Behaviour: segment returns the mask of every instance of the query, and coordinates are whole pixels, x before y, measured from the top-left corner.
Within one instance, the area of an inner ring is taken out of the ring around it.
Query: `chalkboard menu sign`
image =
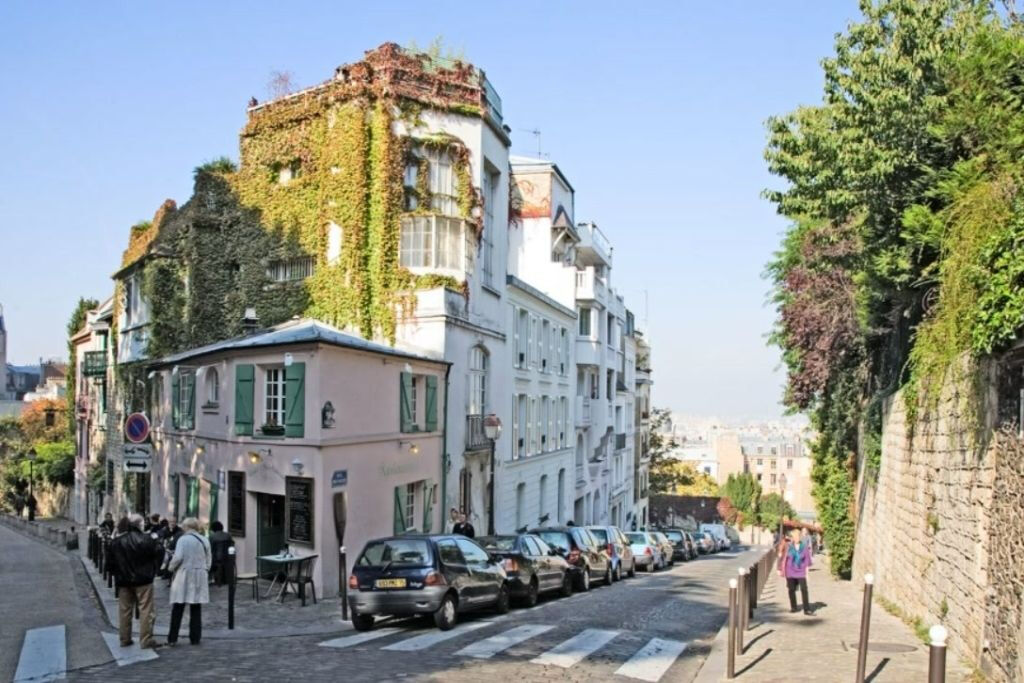
[[[231,471],[227,475],[228,519],[228,532],[234,536],[245,537],[246,496],[245,481],[245,472]]]
[[[314,499],[313,488],[314,482],[313,478],[297,477],[286,477],[286,483],[287,541],[313,545],[314,540],[313,532],[314,520]]]

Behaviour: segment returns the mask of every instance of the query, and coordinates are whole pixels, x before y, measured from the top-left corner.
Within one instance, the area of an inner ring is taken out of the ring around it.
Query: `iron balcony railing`
[[[88,377],[105,375],[107,367],[107,351],[88,351],[84,353],[83,364],[83,375]]]
[[[483,415],[467,415],[466,422],[466,450],[478,450],[485,449],[490,447],[490,441],[486,436],[483,424]]]

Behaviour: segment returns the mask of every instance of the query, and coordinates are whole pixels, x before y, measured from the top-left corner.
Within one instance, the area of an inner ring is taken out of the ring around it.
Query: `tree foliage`
[[[719,494],[722,498],[727,499],[735,510],[742,514],[744,519],[752,521],[757,519],[757,512],[762,491],[761,486],[750,472],[729,474],[725,483],[720,486]]]
[[[759,510],[759,520],[762,526],[769,528],[773,528],[778,527],[781,521],[787,519],[795,519],[796,513],[793,507],[778,493],[770,493],[761,498]]]
[[[665,429],[671,414],[668,409],[654,407],[651,411],[649,449],[650,464],[649,469],[649,488],[651,493],[675,493],[677,489],[694,483],[692,468],[688,469],[681,462],[667,455],[676,446],[670,435],[666,433]]]

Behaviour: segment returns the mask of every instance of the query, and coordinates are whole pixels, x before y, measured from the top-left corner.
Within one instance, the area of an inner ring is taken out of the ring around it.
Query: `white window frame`
[[[267,278],[273,282],[278,283],[296,282],[304,280],[312,275],[315,267],[313,256],[300,256],[294,258],[275,260],[267,264],[266,271]]]
[[[220,386],[218,370],[214,367],[210,367],[206,369],[205,373],[206,405],[215,406],[219,404],[219,392]]]
[[[529,364],[529,313],[527,309],[519,307],[516,310],[516,349],[517,355],[515,365],[519,368],[527,368]]]
[[[469,237],[465,221],[460,218],[433,214],[427,215],[407,215],[402,217],[401,222],[399,252],[399,261],[400,265],[415,273],[430,272],[444,272],[461,277],[464,273],[471,272],[471,250],[468,243]]]
[[[587,307],[579,307],[579,317],[577,329],[579,337],[591,339],[593,334],[593,313],[591,308]],[[584,331],[584,325],[585,324],[586,328]]]
[[[471,348],[470,353],[470,361],[468,395],[469,405],[467,406],[468,414],[473,415],[487,415],[487,379],[489,368],[489,357],[486,349],[478,345]]]
[[[419,481],[406,484],[405,507],[403,511],[406,530],[415,528],[416,496],[416,492]]]
[[[283,427],[285,423],[286,413],[286,388],[285,371],[283,366],[264,367],[264,407],[263,414],[264,424],[272,424],[271,417],[274,417],[273,423]]]

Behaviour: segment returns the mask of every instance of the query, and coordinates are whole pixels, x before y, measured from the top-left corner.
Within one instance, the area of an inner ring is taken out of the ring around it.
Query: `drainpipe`
[[[449,463],[449,458],[447,452],[448,410],[449,384],[449,377],[451,368],[451,364],[446,365],[444,392],[444,418],[442,434],[441,471],[441,494],[440,498],[441,516],[442,523],[441,530],[442,534],[448,518],[448,508],[446,496],[447,474]]]

